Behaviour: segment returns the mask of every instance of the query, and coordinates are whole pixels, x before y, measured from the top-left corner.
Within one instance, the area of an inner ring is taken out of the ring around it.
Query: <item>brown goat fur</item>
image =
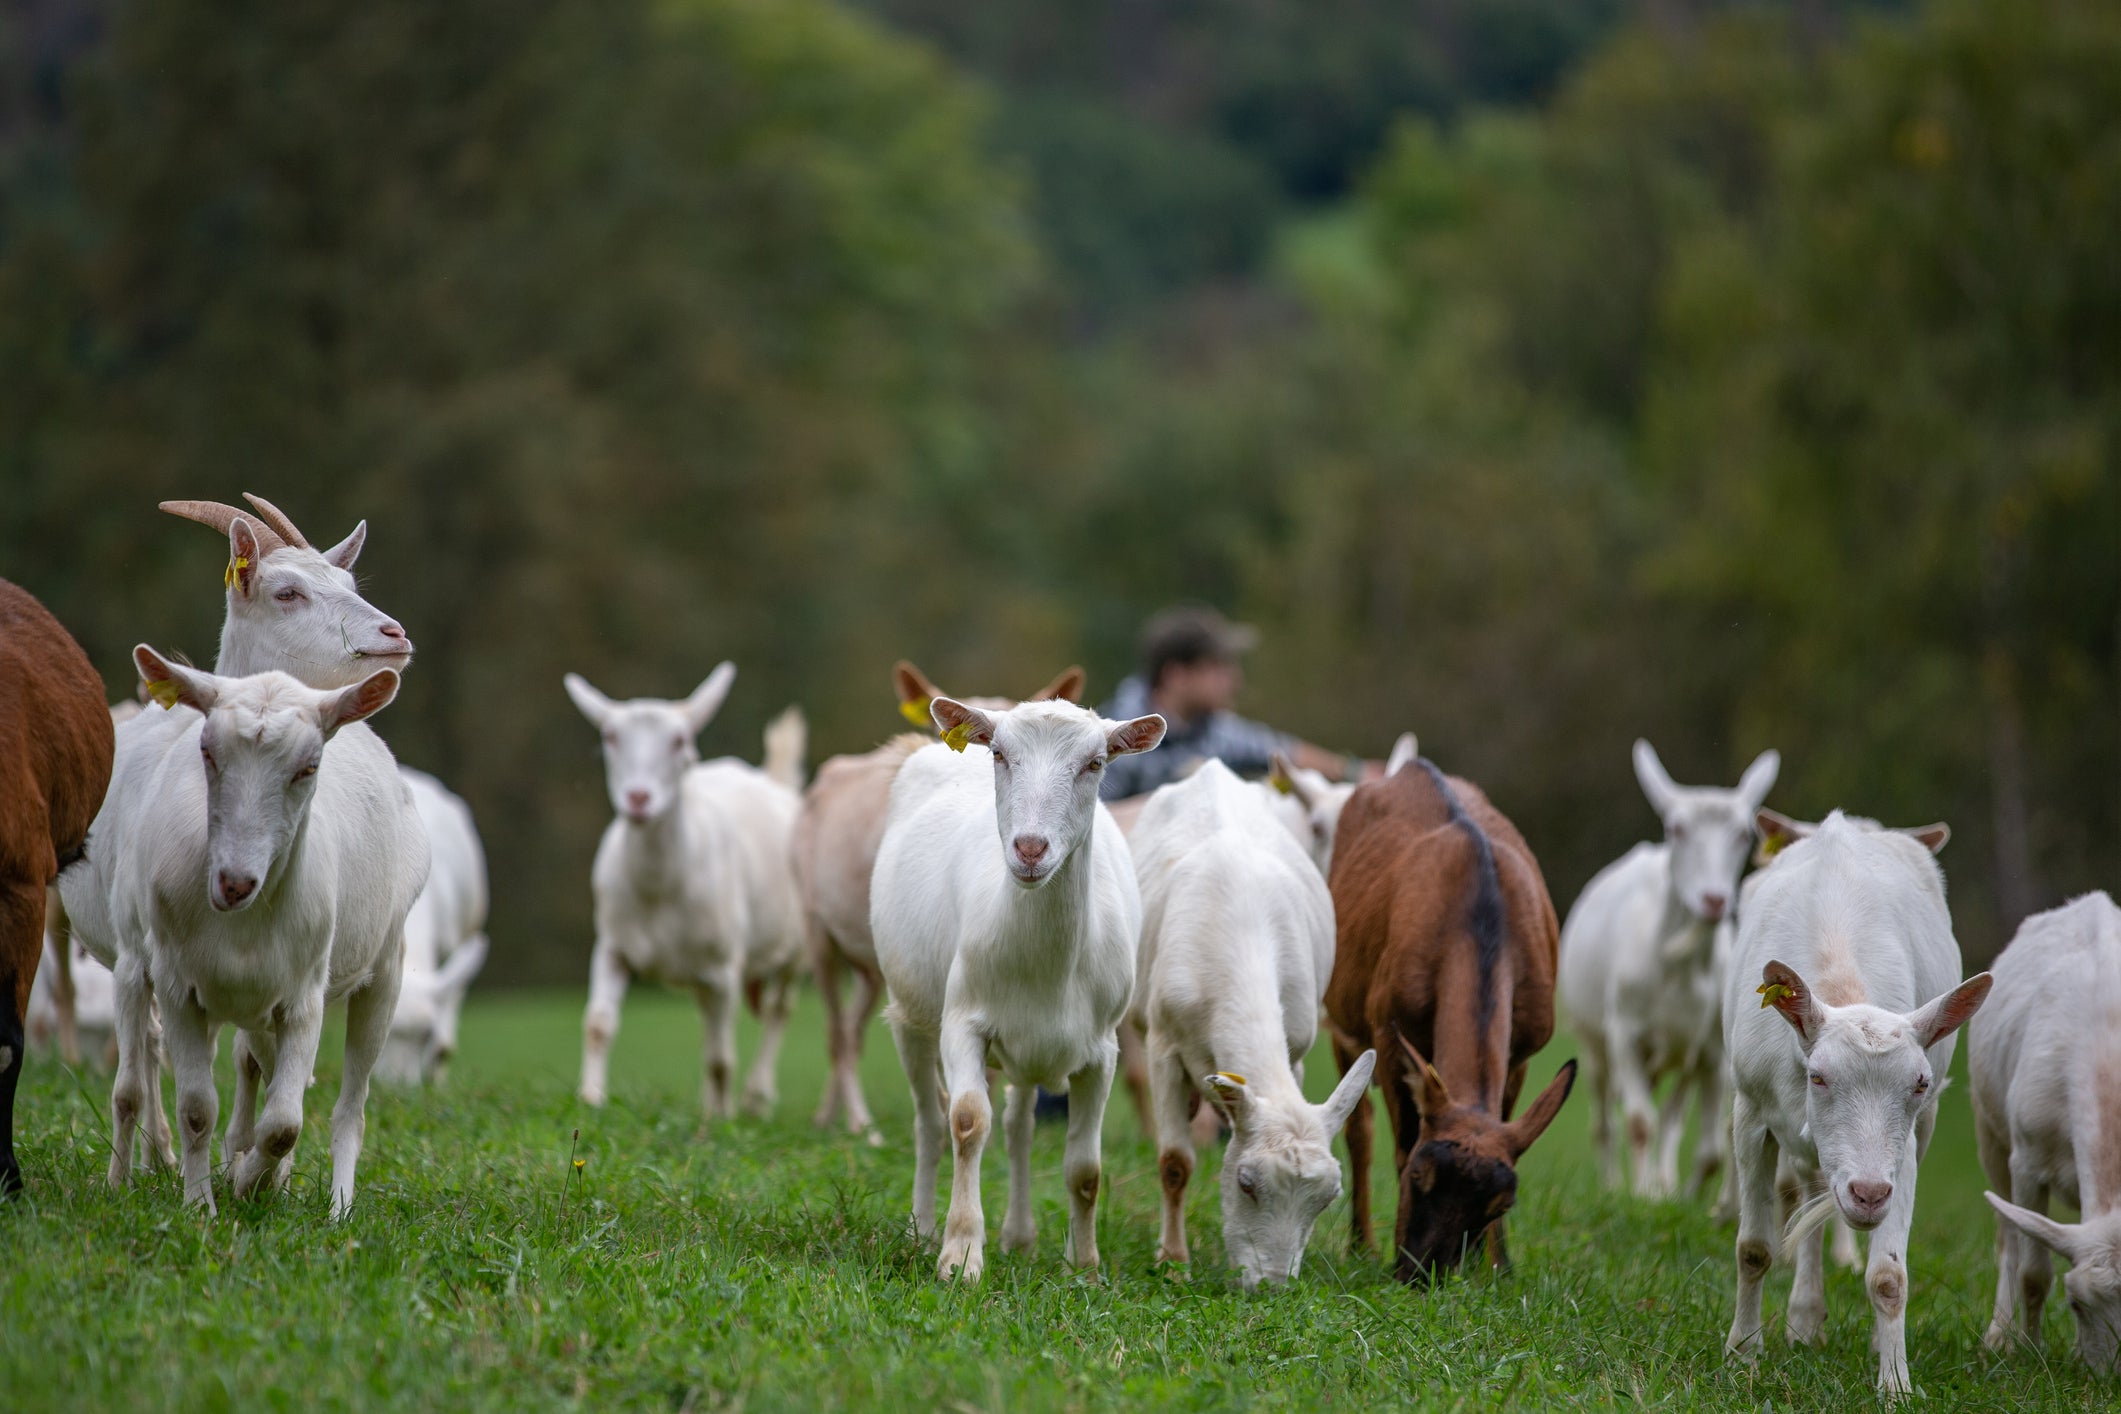
[[[1376,1048],[1401,1188],[1395,1232],[1395,1269],[1402,1280],[1424,1281],[1457,1265],[1468,1245],[1485,1233],[1493,1265],[1507,1267],[1501,1220],[1515,1198],[1517,1160],[1557,1113],[1574,1079],[1571,1061],[1520,1118],[1512,1119],[1528,1060],[1553,1032],[1559,924],[1538,864],[1518,831],[1475,786],[1420,760],[1412,767],[1357,789],[1342,814],[1329,882],[1337,917],[1337,958],[1325,1000],[1336,1057],[1342,1072],[1366,1049]],[[1354,1110],[1345,1129],[1353,1172],[1353,1241],[1364,1250],[1372,1241],[1369,1183],[1373,1117],[1368,1103]]]
[[[102,681],[76,642],[34,596],[0,579],[0,1004],[0,1193],[18,1191],[22,1180],[13,1148],[13,1103],[26,1046],[24,1015],[43,949],[47,893],[62,868],[82,857],[90,825],[102,803],[113,765],[114,735]]]

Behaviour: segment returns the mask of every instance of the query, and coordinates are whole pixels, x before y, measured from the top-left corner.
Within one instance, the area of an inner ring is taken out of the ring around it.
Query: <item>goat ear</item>
[[[1771,960],[1763,968],[1763,984],[1757,990],[1762,997],[1761,1007],[1772,1007],[1782,1015],[1797,1032],[1806,1052],[1816,1039],[1826,1013],[1800,975],[1781,961]]]
[[[1419,746],[1416,734],[1412,732],[1404,732],[1396,739],[1388,757],[1384,774],[1389,777],[1416,760],[1419,755]]]
[[[1949,825],[1941,821],[1922,826],[1901,828],[1897,832],[1918,840],[1932,855],[1940,853],[1952,835]]]
[[[1152,714],[1112,725],[1108,731],[1107,742],[1108,754],[1114,756],[1146,752],[1156,747],[1164,737],[1167,723],[1160,715]]]
[[[230,556],[224,579],[226,587],[240,598],[247,599],[254,593],[263,556],[255,530],[246,517],[238,515],[231,520],[229,527]]]
[[[609,719],[614,707],[613,702],[581,676],[571,672],[564,675],[563,682],[570,697],[586,719],[601,730]]]
[[[1991,1191],[1984,1191],[1984,1196],[2002,1220],[2076,1265],[2082,1246],[2082,1226],[2063,1223],[2003,1199]]]
[[[1796,820],[1771,809],[1758,808],[1754,816],[1755,828],[1759,838],[1754,854],[1755,867],[1765,866],[1773,857],[1791,844],[1809,836],[1816,830],[1816,825]]]
[[[1293,763],[1285,753],[1277,750],[1269,757],[1272,764],[1272,778],[1286,785],[1286,793],[1293,795],[1306,811],[1315,810],[1322,803],[1318,777]]]
[[[1199,1088],[1204,1096],[1209,1096],[1230,1120],[1234,1129],[1242,1130],[1247,1127],[1251,1114],[1251,1099],[1248,1084],[1244,1077],[1228,1072],[1214,1072],[1202,1077]]]
[[[482,933],[474,935],[459,945],[439,967],[434,976],[434,990],[439,995],[461,995],[480,972],[487,958],[489,947],[487,937]]]
[[[723,704],[733,684],[737,671],[733,662],[725,661],[716,666],[706,679],[681,703],[681,709],[691,733],[696,736],[708,725]]]
[[[1769,793],[1779,775],[1780,757],[1778,751],[1771,748],[1760,753],[1742,775],[1737,790],[1750,807],[1756,809]]]
[[[1637,739],[1633,747],[1633,762],[1639,785],[1661,820],[1668,815],[1676,802],[1678,788],[1667,773],[1654,749],[1646,739]]]
[[[936,695],[929,704],[929,711],[936,728],[944,735],[945,743],[961,751],[966,744],[992,745],[996,724],[991,714],[945,696]]]
[[[1565,1063],[1554,1078],[1525,1111],[1506,1126],[1506,1140],[1514,1161],[1522,1156],[1548,1127],[1557,1115],[1571,1092],[1577,1071],[1577,1061],[1572,1059]]]
[[[367,525],[365,519],[360,521],[347,537],[336,545],[324,551],[323,556],[327,562],[342,570],[351,571],[365,544]]]
[[[327,738],[343,726],[366,718],[381,710],[395,698],[400,684],[399,674],[393,669],[382,669],[356,684],[326,696],[322,710],[322,724]]]
[[[1925,1049],[1955,1032],[1977,1012],[1989,994],[1992,984],[1992,975],[1985,972],[1968,979],[1910,1015],[1908,1019],[1917,1036],[1918,1045]]]
[[[1403,1078],[1411,1093],[1421,1116],[1426,1120],[1449,1107],[1452,1099],[1442,1078],[1404,1035],[1394,1032],[1403,1053],[1404,1070]]]
[[[1066,669],[1025,701],[1063,700],[1079,704],[1086,682],[1086,674],[1082,667],[1075,665]]]
[[[136,645],[133,656],[137,672],[150,700],[160,703],[167,710],[181,703],[203,713],[210,711],[218,697],[218,680],[215,676],[169,661],[147,644]]]
[[[943,695],[942,691],[909,661],[901,659],[895,664],[893,670],[894,689],[901,704],[924,703],[934,698]]]
[[[1376,1056],[1375,1050],[1365,1050],[1350,1066],[1326,1101],[1318,1108],[1321,1122],[1329,1136],[1342,1129],[1357,1106],[1365,1101],[1374,1071]]]

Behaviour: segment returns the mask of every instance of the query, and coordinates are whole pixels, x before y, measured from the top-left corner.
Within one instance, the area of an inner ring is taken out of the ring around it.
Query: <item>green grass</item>
[[[1642,1205],[1601,1192],[1588,1158],[1580,1098],[1528,1158],[1512,1233],[1516,1275],[1455,1281],[1427,1295],[1394,1284],[1375,1255],[1348,1253],[1343,1202],[1324,1218],[1297,1285],[1247,1298],[1222,1265],[1214,1159],[1194,1184],[1190,1281],[1155,1270],[1155,1158],[1120,1095],[1107,1118],[1102,1281],[1080,1279],[1063,1264],[1059,1128],[1042,1125],[1034,1167],[1041,1240],[1034,1256],[990,1254],[984,1286],[962,1291],[937,1284],[932,1253],[907,1237],[909,1105],[885,1028],[873,1028],[864,1073],[889,1144],[879,1151],[809,1128],[823,1070],[816,1000],[807,996],[784,1059],[780,1117],[703,1126],[697,1115],[697,1022],[688,1004],[644,988],[631,1000],[613,1060],[614,1103],[594,1113],[574,1101],[579,997],[525,994],[477,1000],[467,1011],[458,1070],[445,1092],[372,1098],[357,1212],[339,1227],[324,1221],[324,1126],[337,1062],[322,1064],[289,1196],[224,1205],[211,1222],[182,1209],[174,1176],[151,1175],[120,1196],[106,1190],[108,1077],[32,1062],[18,1106],[19,1146],[31,1191],[0,1216],[0,1405],[10,1410],[420,1408],[1056,1409],[1578,1406],[1791,1407],[1872,1404],[1869,1313],[1858,1276],[1832,1273],[1825,1346],[1793,1352],[1778,1335],[1787,1274],[1770,1279],[1770,1346],[1757,1371],[1728,1365],[1720,1348],[1732,1301],[1731,1235],[1690,1204]],[[1910,1358],[1916,1385],[1941,1407],[2112,1409],[2116,1391],[2078,1371],[2058,1291],[2041,1350],[1996,1360],[1979,1347],[1994,1275],[1963,1086],[1954,1086],[1924,1176],[1911,1264]],[[997,1145],[985,1166],[990,1235],[999,1230],[1005,1170]],[[1375,1179],[1386,1233],[1394,1194],[1386,1157]],[[1333,1069],[1323,1054],[1310,1065],[1311,1090],[1323,1096]]]

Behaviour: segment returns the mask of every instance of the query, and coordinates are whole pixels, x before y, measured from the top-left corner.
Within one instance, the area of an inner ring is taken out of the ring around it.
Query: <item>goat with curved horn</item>
[[[232,525],[239,519],[250,526],[258,542],[261,559],[287,547],[290,542],[268,525],[249,513],[224,503],[201,500],[171,500],[159,502],[159,509],[167,513],[205,525],[227,535]]]
[[[304,536],[286,515],[270,502],[252,493],[244,492],[244,497],[255,509],[258,514],[288,545],[299,548],[313,548]]]

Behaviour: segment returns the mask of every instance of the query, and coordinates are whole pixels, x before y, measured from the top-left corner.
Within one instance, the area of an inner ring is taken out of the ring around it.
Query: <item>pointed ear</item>
[[[2074,1265],[2078,1262],[2082,1232],[2081,1225],[2065,1224],[2003,1199],[1991,1191],[1984,1191],[1984,1197],[1995,1210],[1999,1218],[2068,1260]]]
[[[1506,1140],[1514,1160],[1522,1156],[1552,1122],[1570,1094],[1577,1071],[1577,1061],[1572,1059],[1565,1063],[1555,1077],[1526,1110],[1505,1127]]]
[[[462,995],[482,969],[490,948],[484,933],[474,935],[459,945],[440,966],[434,977],[434,989],[437,995]]]
[[[229,528],[230,556],[224,579],[226,587],[238,597],[247,600],[254,594],[263,556],[254,528],[247,518],[240,515],[231,520]]]
[[[1214,1072],[1202,1077],[1199,1088],[1203,1095],[1212,1098],[1217,1106],[1230,1120],[1234,1129],[1241,1131],[1247,1128],[1251,1117],[1251,1103],[1248,1085],[1244,1077],[1227,1072]]]
[[[1667,816],[1676,802],[1677,787],[1663,767],[1655,749],[1644,739],[1638,739],[1633,746],[1633,762],[1639,785],[1661,820]]]
[[[1897,832],[1914,838],[1933,855],[1940,853],[1952,835],[1949,825],[1941,821],[1922,826],[1901,828]]]
[[[1776,1009],[1797,1032],[1807,1053],[1816,1038],[1827,1013],[1798,973],[1779,961],[1771,960],[1763,967],[1763,985],[1756,990],[1763,999],[1760,1006]]]
[[[894,689],[901,704],[926,701],[943,695],[942,691],[908,660],[899,660],[893,667]]]
[[[1375,1050],[1365,1050],[1351,1065],[1326,1101],[1318,1107],[1322,1124],[1329,1136],[1341,1130],[1356,1107],[1365,1100],[1374,1071],[1376,1056]]]
[[[1917,1036],[1918,1044],[1925,1049],[1955,1032],[1971,1018],[1988,997],[1992,984],[1992,976],[1985,972],[1973,977],[1909,1015],[1908,1019]]]
[[[569,672],[563,679],[566,690],[582,715],[594,726],[602,731],[613,710],[613,702],[579,675]]]
[[[360,521],[349,535],[336,545],[324,551],[323,556],[327,562],[342,570],[351,571],[365,544],[367,525],[365,519]]]
[[[145,644],[136,645],[133,656],[137,672],[150,700],[158,702],[167,710],[180,702],[202,713],[210,711],[219,694],[219,679],[213,675],[170,661]]]
[[[1770,809],[1760,808],[1755,811],[1755,828],[1759,838],[1754,854],[1754,867],[1763,867],[1775,856],[1790,845],[1812,834],[1816,828],[1815,824],[1799,821]]]
[[[1152,714],[1123,722],[1112,724],[1108,730],[1107,740],[1108,754],[1114,756],[1144,752],[1154,749],[1162,740],[1166,730],[1166,720],[1159,715]]]
[[[1271,773],[1270,779],[1285,787],[1285,792],[1294,796],[1307,812],[1317,809],[1321,801],[1319,778],[1294,764],[1283,752],[1276,750],[1270,755]]]
[[[1757,808],[1772,788],[1779,774],[1780,757],[1779,752],[1771,748],[1760,753],[1744,772],[1737,789],[1752,810]]]
[[[1385,775],[1389,777],[1419,758],[1419,748],[1417,736],[1412,732],[1404,732],[1396,739],[1386,762]]]
[[[400,683],[399,675],[393,669],[381,669],[357,684],[327,695],[320,712],[323,729],[327,738],[344,726],[371,716],[389,704],[396,696]]]
[[[725,661],[718,665],[681,705],[681,710],[686,719],[689,731],[696,736],[703,730],[723,704],[733,684],[737,670],[732,662]]]
[[[995,729],[994,719],[988,713],[945,696],[937,695],[929,704],[931,719],[944,736],[946,743],[961,751],[965,744],[992,745]]]
[[[1082,667],[1075,665],[1068,668],[1025,701],[1062,700],[1079,703],[1086,683],[1086,675]]]
[[[1403,1034],[1394,1032],[1401,1050],[1404,1068],[1402,1077],[1415,1101],[1419,1112],[1424,1119],[1439,1114],[1451,1105],[1451,1097],[1442,1078]]]

